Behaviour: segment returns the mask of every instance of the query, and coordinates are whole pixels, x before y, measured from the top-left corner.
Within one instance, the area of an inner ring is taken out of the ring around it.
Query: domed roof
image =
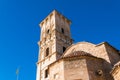
[[[82,51],[74,51],[76,52],[72,52],[68,54],[63,56],[63,58],[65,58],[76,57],[85,56],[94,57],[94,56],[86,52]]]
[[[68,49],[64,52],[63,56],[68,55],[75,52],[76,53],[75,51],[82,51],[89,53],[95,53],[93,52],[94,50],[92,49],[96,49],[96,45],[88,42],[79,42],[79,43],[71,45],[71,46],[67,48]],[[82,53],[84,52],[79,52],[81,53]],[[78,52],[77,52],[77,53],[78,53]]]

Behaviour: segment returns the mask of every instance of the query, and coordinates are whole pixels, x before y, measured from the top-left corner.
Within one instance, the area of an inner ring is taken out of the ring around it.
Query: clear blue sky
[[[120,1],[118,0],[0,0],[0,80],[16,80],[16,75],[15,73],[18,66],[20,67],[19,80],[35,80],[36,76],[36,65],[38,54],[38,47],[37,42],[39,41],[40,35],[40,29],[38,24],[53,10],[56,9],[72,21],[71,30],[72,34],[72,38],[76,41],[74,43],[81,41],[88,41],[97,44],[106,41],[118,49],[120,49]]]

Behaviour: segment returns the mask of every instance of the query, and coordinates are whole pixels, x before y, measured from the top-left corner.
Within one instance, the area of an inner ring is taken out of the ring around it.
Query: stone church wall
[[[103,60],[95,58],[87,58],[86,60],[88,73],[89,75],[89,80],[106,80],[105,77],[105,75],[103,65]]]
[[[52,64],[52,66],[51,64],[49,68],[50,74],[49,72],[50,76],[49,74],[49,80],[64,80],[64,65],[63,67],[64,63],[61,59],[60,61],[57,62]]]
[[[106,51],[108,55],[110,61],[113,67],[119,60],[120,62],[120,54],[112,47],[106,44],[105,47],[106,47]]]
[[[98,59],[87,57],[83,57],[85,58],[76,59],[76,58],[69,60],[71,59],[66,60],[65,63],[65,70],[64,68],[65,72],[65,80],[105,80],[104,74],[103,70],[104,71],[102,64],[101,65],[102,61],[99,59]],[[99,75],[97,72],[99,71],[102,71],[102,74]]]
[[[64,60],[64,73],[65,79],[63,80],[89,80],[89,77],[87,68],[86,59],[78,59],[74,58],[72,59],[68,59]]]

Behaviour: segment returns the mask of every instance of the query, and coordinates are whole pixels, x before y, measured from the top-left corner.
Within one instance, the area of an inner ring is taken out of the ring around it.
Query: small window
[[[61,28],[61,31],[64,35],[64,30],[65,29]]]
[[[49,48],[47,48],[46,51],[46,58],[49,54]]]
[[[102,76],[103,75],[103,71],[101,70],[97,70],[96,73],[98,76]]]
[[[47,31],[47,34],[49,34],[49,28]]]
[[[45,72],[45,78],[49,77],[48,76],[48,69],[46,69]]]
[[[65,46],[64,48],[63,46],[63,53],[66,49]]]

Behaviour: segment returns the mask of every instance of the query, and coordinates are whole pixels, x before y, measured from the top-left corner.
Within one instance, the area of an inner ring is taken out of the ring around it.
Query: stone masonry
[[[119,68],[120,55],[119,51],[112,46],[108,43],[107,42],[103,42],[99,44],[93,44],[89,42],[79,42],[75,44],[73,44],[73,41],[71,37],[70,28],[71,21],[66,18],[66,17],[62,15],[57,11],[55,10],[49,14],[40,24],[41,30],[40,41],[38,42],[39,48],[39,52],[37,66],[36,80],[120,80],[120,66]]]

